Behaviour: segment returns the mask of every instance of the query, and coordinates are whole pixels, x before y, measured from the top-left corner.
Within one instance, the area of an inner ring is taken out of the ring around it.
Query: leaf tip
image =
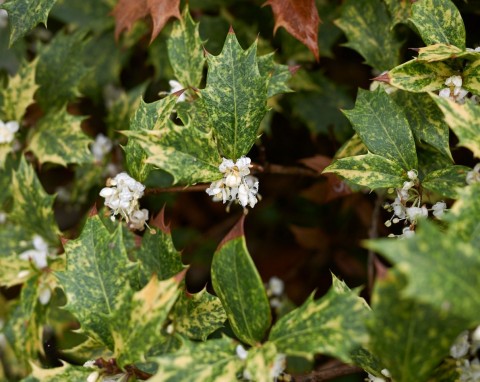
[[[176,281],[174,282],[181,283],[183,281],[189,268],[187,267],[174,276],[173,275],[173,279]]]
[[[234,34],[235,36],[235,33],[232,25],[230,25],[229,29],[228,34]]]
[[[153,226],[159,229],[164,233],[167,234],[171,234],[170,224],[167,225],[165,222],[165,205],[164,205],[159,213],[152,219],[151,224]]]
[[[384,72],[378,76],[372,79],[372,81],[377,81],[381,82],[390,83],[390,79],[388,71],[386,71]]]
[[[288,66],[288,69],[292,76],[296,74],[296,73],[301,67],[301,65],[290,65],[292,66]]]
[[[88,214],[88,217],[92,217],[98,215],[98,211],[97,208],[96,203],[95,203],[90,210]]]
[[[245,216],[243,213],[242,215],[238,221],[235,225],[227,234],[223,239],[218,246],[217,251],[221,249],[226,243],[239,237],[243,237],[244,235],[244,224]]]

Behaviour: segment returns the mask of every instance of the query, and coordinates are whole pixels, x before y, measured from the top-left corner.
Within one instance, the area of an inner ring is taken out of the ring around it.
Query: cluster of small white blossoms
[[[116,214],[124,218],[131,229],[143,230],[149,217],[149,213],[147,209],[140,209],[139,204],[139,200],[143,195],[145,188],[145,186],[131,177],[127,173],[123,172],[118,174],[112,179],[107,179],[107,186],[100,191],[100,195],[105,199],[105,205],[112,210],[112,214],[111,218],[114,222]]]
[[[91,147],[91,151],[95,158],[96,162],[102,162],[105,156],[106,155],[110,152],[113,146],[113,144],[111,140],[106,136],[100,133],[96,137],[94,142]]]
[[[471,171],[467,172],[466,181],[466,183],[470,185],[471,184],[480,182],[480,163],[477,163]]]
[[[277,354],[273,364],[270,369],[270,376],[273,382],[277,382],[285,369],[286,365],[286,354]],[[236,350],[237,357],[244,361],[248,358],[248,351],[241,345],[237,345]],[[243,375],[243,379],[248,381],[252,381],[253,379],[251,375],[247,369],[244,369]]]
[[[16,121],[2,122],[4,121],[0,120],[0,144],[9,144],[13,142],[14,138],[14,134],[18,131],[19,127],[19,123]]]
[[[386,378],[381,377],[377,377],[369,373],[368,374],[367,378],[364,380],[367,382],[385,382],[389,381],[391,377],[390,373],[387,369],[383,369],[382,371],[381,369],[381,374]]]
[[[457,366],[457,370],[460,376],[459,382],[476,382],[480,381],[480,361],[478,357],[478,351],[480,348],[480,326],[470,333],[467,331],[463,331],[457,338],[450,349],[450,356],[456,360]]]
[[[279,278],[274,276],[269,279],[266,290],[267,290],[267,295],[270,300],[270,306],[274,309],[278,309],[282,308],[283,304],[284,290],[284,282]]]
[[[428,217],[430,211],[437,219],[441,219],[447,206],[445,202],[441,201],[434,204],[431,209],[427,209],[427,206],[421,204],[421,198],[416,188],[419,184],[418,174],[416,170],[410,170],[407,174],[409,181],[405,181],[402,188],[396,189],[397,196],[393,203],[385,203],[384,208],[393,213],[392,217],[384,223],[389,228],[393,223],[395,224],[403,221],[407,226],[403,230],[401,235],[390,234],[389,237],[403,237],[407,238],[413,236],[415,233],[414,229],[419,219]]]
[[[229,202],[228,208],[232,202],[236,202],[245,208],[248,204],[252,209],[258,201],[259,196],[258,193],[259,184],[258,179],[250,174],[251,162],[250,158],[243,156],[234,163],[232,160],[223,158],[222,162],[219,166],[220,172],[224,174],[222,179],[212,182],[210,186],[206,191],[208,195],[213,196],[213,201],[221,201],[224,203]]]
[[[469,98],[467,97],[469,91],[462,87],[463,82],[462,77],[458,75],[454,75],[446,79],[445,84],[448,86],[440,91],[438,96],[449,99],[459,104],[464,104],[467,99],[470,99],[472,102],[477,103],[479,102],[479,98],[475,95],[473,95]]]

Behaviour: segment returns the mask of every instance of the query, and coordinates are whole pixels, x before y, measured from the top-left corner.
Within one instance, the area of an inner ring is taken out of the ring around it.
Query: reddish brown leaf
[[[165,222],[165,205],[158,214],[151,220],[150,224],[154,227],[155,227],[159,229],[166,234],[170,234],[171,232],[170,228],[170,224],[167,225]]]
[[[180,20],[181,19],[180,6],[180,0],[147,0],[148,8],[150,14],[153,20],[153,28],[151,40],[152,41],[156,38],[163,28],[168,20],[172,17],[174,17]]]
[[[315,4],[315,0],[269,0],[262,6],[271,5],[275,20],[274,34],[279,27],[283,27],[294,37],[307,46],[314,55],[317,61],[319,60],[318,35],[318,28],[320,21],[319,15]]]

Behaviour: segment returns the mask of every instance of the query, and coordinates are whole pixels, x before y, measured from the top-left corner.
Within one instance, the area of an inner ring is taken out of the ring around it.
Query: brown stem
[[[321,370],[315,371],[307,375],[295,377],[295,382],[318,382],[327,381],[339,377],[359,373],[364,371],[360,368],[355,366],[349,365],[341,365]]]
[[[207,184],[196,184],[198,185],[186,186],[180,186],[166,187],[152,188],[148,188],[144,191],[146,195],[166,193],[173,192],[195,192],[204,191],[210,186]]]

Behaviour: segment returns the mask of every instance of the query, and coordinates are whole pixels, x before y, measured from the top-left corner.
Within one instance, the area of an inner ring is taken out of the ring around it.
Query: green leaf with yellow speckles
[[[235,160],[242,156],[246,155],[256,140],[260,123],[267,111],[266,103],[267,99],[268,77],[261,75],[258,65],[256,43],[246,50],[242,49],[233,32],[229,32],[222,51],[217,57],[207,53],[208,72],[206,88],[201,91],[201,95],[210,123],[214,130],[220,153],[225,157]]]
[[[274,366],[276,358],[278,354],[275,344],[272,342],[267,342],[258,347],[253,347],[248,352],[245,370],[250,380],[257,382],[272,382],[272,369]]]
[[[355,130],[371,153],[384,157],[398,164],[404,169],[408,171],[417,167],[417,158],[414,139],[404,112],[387,94],[383,89],[379,88],[373,92],[360,89],[357,98],[354,110],[343,111],[347,117],[351,122]]]
[[[22,284],[25,280],[25,271],[27,276],[34,271],[30,266],[28,260],[23,260],[19,258],[18,254],[14,254],[7,256],[0,256],[0,268],[2,271],[0,274],[0,286],[6,287],[8,288],[12,286]]]
[[[267,97],[271,97],[278,94],[292,92],[292,91],[287,85],[288,80],[292,77],[292,73],[287,65],[278,64],[274,62],[274,52],[266,55],[258,57],[258,64],[259,70],[261,75],[269,78],[268,83]]]
[[[418,51],[418,61],[424,61],[428,62],[441,61],[446,60],[452,58],[458,58],[469,53],[461,49],[454,45],[439,43],[420,48]]]
[[[271,315],[270,306],[262,280],[247,250],[243,229],[243,216],[222,241],[216,251],[212,260],[211,273],[213,288],[220,299],[227,314],[231,326],[236,336],[245,343],[252,345],[260,343],[271,323]]]
[[[176,79],[186,88],[190,86],[193,87],[198,87],[200,84],[205,63],[205,58],[201,39],[199,33],[199,24],[194,22],[187,7],[185,7],[181,20],[175,22],[167,42],[168,54]]]
[[[172,314],[172,318],[175,331],[191,339],[205,341],[210,334],[222,327],[228,318],[220,300],[203,289],[199,292],[194,294],[185,293],[180,296],[175,305]]]
[[[37,234],[43,237],[47,241],[52,244],[58,243],[59,230],[55,221],[53,210],[53,205],[54,197],[46,193],[37,177],[33,167],[22,157],[17,171],[14,171],[10,188],[12,195],[15,195],[13,209],[9,216],[11,221],[21,225],[23,229],[31,235]]]
[[[345,158],[335,160],[333,163],[324,169],[323,173],[334,173],[356,184],[374,189],[380,188],[401,187],[405,179],[405,171],[396,162],[375,154],[367,153],[369,154]]]
[[[333,276],[333,284],[329,291],[320,299],[315,301],[312,294],[303,305],[284,316],[274,325],[270,333],[269,338],[276,346],[279,352],[289,355],[295,355],[311,359],[316,354],[323,354],[333,356],[347,363],[351,362],[350,353],[361,346],[359,345],[366,340],[367,336],[365,321],[369,314],[369,310],[364,300],[360,298],[342,282]]]
[[[9,79],[8,86],[0,92],[0,99],[2,99],[0,114],[1,119],[4,121],[8,121],[13,120],[19,122],[24,115],[28,106],[34,102],[33,96],[39,86],[35,82],[35,73],[38,60],[35,60],[30,63],[24,64],[16,75]]]
[[[347,36],[348,42],[344,45],[357,51],[364,57],[367,64],[380,71],[388,70],[400,63],[400,50],[402,43],[397,37],[392,29],[393,24],[390,16],[384,3],[380,0],[348,0],[342,6],[342,14],[340,19],[336,20],[336,25],[342,29]]]
[[[430,95],[437,104],[444,115],[446,122],[453,131],[459,140],[458,145],[468,148],[472,152],[475,157],[480,158],[480,108],[476,105],[468,101],[462,105],[448,99],[440,97],[434,94]]]
[[[92,162],[95,159],[87,146],[94,141],[85,135],[81,128],[81,123],[83,118],[68,114],[65,108],[52,110],[38,121],[37,127],[30,140],[28,147],[36,156],[41,164],[48,162],[58,164],[64,166],[68,164],[80,164]]]
[[[8,18],[10,26],[10,46],[12,46],[14,42],[25,35],[39,23],[46,25],[49,12],[57,0],[12,0],[0,5],[0,9],[5,9],[8,13]]]
[[[462,75],[463,82],[462,87],[476,95],[480,95],[480,58],[470,63],[466,66],[464,71]]]
[[[368,149],[362,141],[358,134],[355,133],[349,140],[345,142],[335,154],[334,159],[338,159],[355,156],[359,155],[363,155],[368,153]]]
[[[89,375],[96,370],[80,366],[75,366],[62,362],[64,364],[60,367],[45,369],[43,369],[31,362],[32,370],[30,375],[22,381],[25,382],[62,382],[66,381],[73,382],[82,382],[86,381]]]
[[[411,2],[408,0],[384,0],[385,3],[392,19],[392,29],[396,25],[401,23],[406,24],[411,13]]]
[[[237,375],[241,370],[243,366],[243,362],[237,355],[235,350],[238,343],[226,337],[219,339],[214,339],[204,342],[192,342],[185,340],[180,349],[175,353],[166,355],[154,360],[158,365],[158,370],[156,374],[148,380],[151,382],[182,382],[201,381],[216,382],[237,381]]]
[[[451,0],[419,0],[412,4],[412,15],[409,20],[416,28],[425,43],[429,45],[440,43],[454,45],[465,50],[465,29],[462,18],[457,8]]]
[[[457,189],[466,185],[466,179],[467,173],[470,169],[468,167],[456,165],[431,172],[425,176],[422,182],[422,187],[428,190],[433,191],[444,197],[451,198],[457,198]]]

